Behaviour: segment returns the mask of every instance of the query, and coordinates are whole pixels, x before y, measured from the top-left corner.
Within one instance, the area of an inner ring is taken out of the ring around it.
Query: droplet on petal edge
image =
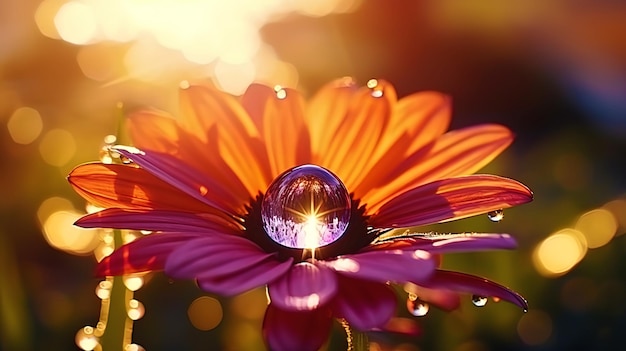
[[[497,210],[493,211],[492,211],[487,214],[488,218],[493,222],[497,222],[501,221],[504,217],[504,213],[502,209]]]
[[[351,200],[343,183],[331,172],[321,167],[313,165],[303,165],[289,170],[279,176],[268,188],[261,205],[261,212],[264,230],[272,240],[283,246],[292,248],[311,249],[324,246],[336,241],[344,234],[349,224],[351,212]]]
[[[486,305],[488,301],[488,298],[486,297],[481,296],[477,295],[473,295],[472,298],[472,302],[475,306],[480,307],[482,307]]]
[[[429,305],[426,303],[420,300],[417,296],[413,294],[409,294],[406,304],[408,312],[413,316],[420,317],[424,316],[428,313],[429,309]]]

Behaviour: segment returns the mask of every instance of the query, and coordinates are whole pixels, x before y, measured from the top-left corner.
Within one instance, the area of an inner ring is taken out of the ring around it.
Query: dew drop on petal
[[[493,222],[497,222],[501,221],[504,217],[504,213],[502,209],[497,210],[493,211],[492,211],[487,214],[488,218]]]
[[[263,226],[269,237],[278,244],[291,248],[312,249],[330,244],[339,239],[345,232],[349,224],[351,211],[351,200],[345,187],[339,178],[324,168],[314,165],[303,165],[291,169],[280,175],[268,188],[261,205],[261,211]]]
[[[274,90],[278,99],[284,99],[287,97],[287,93],[285,89],[281,86],[280,85],[276,85],[275,87],[274,85]]]
[[[429,305],[421,300],[414,294],[409,294],[406,304],[408,312],[413,316],[420,317],[424,316],[428,313],[429,309]]]
[[[488,301],[488,298],[486,297],[477,295],[473,295],[472,298],[472,302],[475,306],[480,307],[482,307],[486,305]]]

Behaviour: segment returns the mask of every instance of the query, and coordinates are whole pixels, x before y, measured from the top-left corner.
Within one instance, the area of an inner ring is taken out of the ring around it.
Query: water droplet
[[[281,86],[280,85],[276,85],[275,87],[274,85],[274,90],[278,99],[282,99],[281,100],[286,98],[287,94],[286,90]]]
[[[477,295],[473,295],[472,298],[472,302],[475,306],[480,307],[482,307],[486,305],[488,301],[487,297]]]
[[[124,276],[123,279],[124,284],[128,290],[135,291],[139,290],[143,285],[144,281],[143,277],[139,276],[136,276],[131,275],[127,276]]]
[[[186,89],[190,88],[190,83],[186,80],[184,80],[179,83],[180,90],[181,89]]]
[[[101,300],[109,299],[111,294],[112,284],[110,281],[101,281],[96,288],[96,294]]]
[[[145,348],[137,344],[133,344],[135,343],[131,344],[130,344],[125,347],[125,351],[145,351]]]
[[[378,85],[378,80],[376,79],[370,79],[366,84],[368,88],[373,89],[377,87]]]
[[[384,95],[383,90],[378,89],[374,89],[371,93],[372,96],[376,98],[379,98],[383,96]]]
[[[406,304],[408,312],[412,314],[413,316],[420,317],[424,316],[428,313],[429,309],[429,305],[426,303],[420,300],[417,296],[413,294],[409,294]]]
[[[351,200],[343,183],[331,172],[321,167],[313,165],[303,165],[289,170],[279,176],[268,188],[261,205],[261,212],[264,229],[270,238],[281,245],[292,248],[315,248],[327,245],[339,239],[345,232],[349,223],[351,211]]]
[[[83,350],[92,350],[96,348],[99,344],[99,338],[94,335],[94,328],[90,326],[85,326],[78,331],[75,337],[75,341],[77,345]]]
[[[133,320],[137,320],[143,317],[145,310],[144,306],[142,303],[135,299],[131,299],[128,304],[127,314],[129,318]]]
[[[498,222],[502,220],[504,216],[504,213],[502,209],[497,210],[493,211],[492,211],[487,214],[487,215],[489,219],[490,220],[494,222]]]

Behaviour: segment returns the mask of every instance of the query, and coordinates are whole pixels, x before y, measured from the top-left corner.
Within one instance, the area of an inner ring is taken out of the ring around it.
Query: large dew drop
[[[333,243],[343,235],[349,225],[351,210],[351,200],[343,183],[331,172],[321,167],[313,165],[303,165],[291,169],[283,173],[269,186],[261,205],[261,211],[263,226],[268,236],[278,244],[291,248],[312,249]]]

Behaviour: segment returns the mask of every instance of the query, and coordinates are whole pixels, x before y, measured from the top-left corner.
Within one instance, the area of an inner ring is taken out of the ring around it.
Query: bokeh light
[[[75,154],[76,150],[76,144],[74,136],[69,131],[61,129],[52,129],[45,133],[39,145],[39,149],[41,156],[46,163],[53,166],[60,167],[66,165],[72,158]]]
[[[208,296],[204,296],[196,299],[191,303],[187,311],[188,317],[191,323],[195,328],[203,331],[207,331],[213,329],[219,325],[223,317],[223,312],[221,304],[217,299]]]
[[[99,240],[96,229],[85,229],[73,225],[74,222],[80,218],[82,214],[76,211],[62,211],[51,213],[45,220],[43,224],[43,229],[44,237],[52,247],[74,254],[84,255],[92,252],[97,247]]]
[[[30,144],[38,138],[43,129],[43,121],[39,112],[35,109],[28,107],[20,107],[13,112],[7,123],[7,127],[10,135],[14,142],[20,144]]]
[[[86,3],[75,1],[69,1],[61,6],[55,16],[54,21],[57,30],[61,38],[66,41],[75,44],[86,44],[94,40],[97,32],[96,15],[93,8]]]
[[[604,209],[596,209],[585,213],[579,218],[575,226],[575,229],[581,232],[585,237],[589,248],[598,248],[608,243],[612,239],[616,232],[617,228],[617,222],[611,211]]]
[[[548,237],[538,244],[533,253],[533,263],[540,274],[547,276],[556,276],[564,274],[570,270],[583,259],[587,251],[587,244],[584,235],[575,229],[567,228],[558,231]]]
[[[534,309],[529,311],[520,318],[517,327],[518,334],[522,341],[528,345],[532,345],[534,346],[543,344],[549,339],[552,334],[553,326],[552,320],[546,312],[536,309]]]

